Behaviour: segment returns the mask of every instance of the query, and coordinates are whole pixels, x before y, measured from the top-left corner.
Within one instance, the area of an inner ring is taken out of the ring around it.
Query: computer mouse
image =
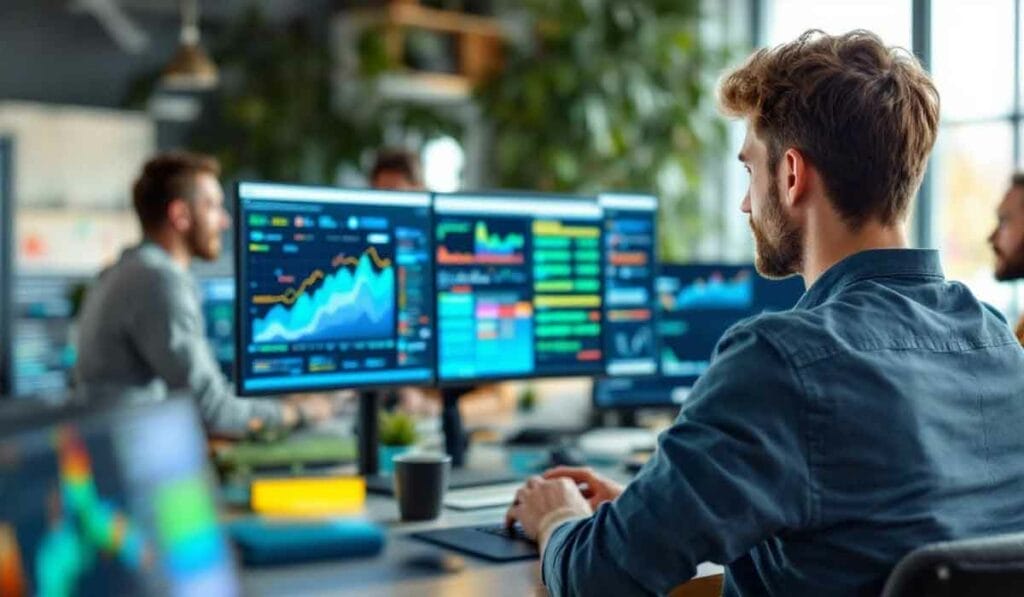
[[[551,466],[584,466],[586,461],[581,452],[574,448],[567,446],[561,446],[551,450],[549,457]]]
[[[415,555],[407,559],[405,563],[409,567],[436,572],[449,573],[454,573],[462,571],[466,565],[465,560],[461,557],[438,551],[434,551]]]

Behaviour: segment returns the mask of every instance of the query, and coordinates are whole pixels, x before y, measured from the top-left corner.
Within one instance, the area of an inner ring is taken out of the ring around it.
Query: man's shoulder
[[[802,308],[759,314],[740,321],[729,329],[721,344],[724,348],[731,341],[749,335],[754,341],[750,342],[751,348],[758,351],[769,351],[777,353],[783,360],[794,366],[805,364],[834,352],[847,343],[849,336],[848,330],[852,329],[857,315],[854,310],[848,310],[842,306],[828,305],[808,309]]]
[[[885,350],[905,350],[927,352],[957,352],[1005,344],[1014,339],[1005,321],[992,307],[979,301],[960,283],[944,283],[918,293],[904,292],[878,285],[854,285],[824,302],[810,307],[759,315],[740,322],[731,330],[756,334],[770,344],[796,366],[806,365],[842,353],[871,352]]]
[[[188,274],[169,264],[168,259],[142,247],[125,253],[120,260],[103,273],[100,279],[101,284],[117,288],[127,293],[144,295],[176,293],[188,286]]]
[[[749,334],[757,337],[777,348],[802,344],[809,341],[813,341],[824,335],[828,314],[816,309],[793,309],[788,311],[769,312],[749,317],[738,322],[729,329],[726,336]]]

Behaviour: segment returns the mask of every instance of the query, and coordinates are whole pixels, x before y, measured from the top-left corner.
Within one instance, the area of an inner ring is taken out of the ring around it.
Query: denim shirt
[[[699,562],[710,561],[726,565],[724,595],[877,595],[897,560],[914,548],[933,541],[1024,530],[1024,352],[999,312],[977,300],[965,286],[944,279],[936,252],[923,250],[872,250],[850,256],[828,270],[790,311],[759,316],[736,324],[720,339],[708,371],[701,377],[672,427],[659,436],[657,452],[617,500],[601,505],[592,517],[560,525],[551,535],[542,563],[545,582],[553,595],[598,595],[663,594],[692,577]]]

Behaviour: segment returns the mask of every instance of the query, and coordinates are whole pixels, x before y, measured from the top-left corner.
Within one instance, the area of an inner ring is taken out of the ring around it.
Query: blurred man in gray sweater
[[[331,403],[321,396],[278,401],[238,399],[219,369],[205,334],[198,289],[188,269],[193,258],[216,261],[222,249],[221,235],[230,225],[230,217],[224,208],[224,195],[217,178],[221,170],[215,158],[194,154],[179,152],[162,154],[148,161],[133,188],[133,201],[145,238],[140,245],[125,250],[118,262],[103,272],[86,298],[79,320],[79,356],[75,371],[78,388],[87,399],[151,401],[165,398],[171,392],[185,392],[194,398],[207,428],[214,433],[235,434],[267,427],[293,427],[300,423],[330,417]]]

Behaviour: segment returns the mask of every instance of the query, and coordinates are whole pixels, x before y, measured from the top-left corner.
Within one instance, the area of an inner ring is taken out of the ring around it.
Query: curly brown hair
[[[811,29],[792,42],[756,51],[745,64],[725,76],[719,86],[719,104],[727,115],[749,118],[754,131],[767,144],[770,170],[774,172],[784,151],[794,147],[818,170],[830,200],[849,227],[856,229],[873,218],[888,226],[903,220],[922,177],[935,140],[939,119],[939,94],[917,59],[903,49],[886,47],[878,36],[862,29],[835,36]]]

